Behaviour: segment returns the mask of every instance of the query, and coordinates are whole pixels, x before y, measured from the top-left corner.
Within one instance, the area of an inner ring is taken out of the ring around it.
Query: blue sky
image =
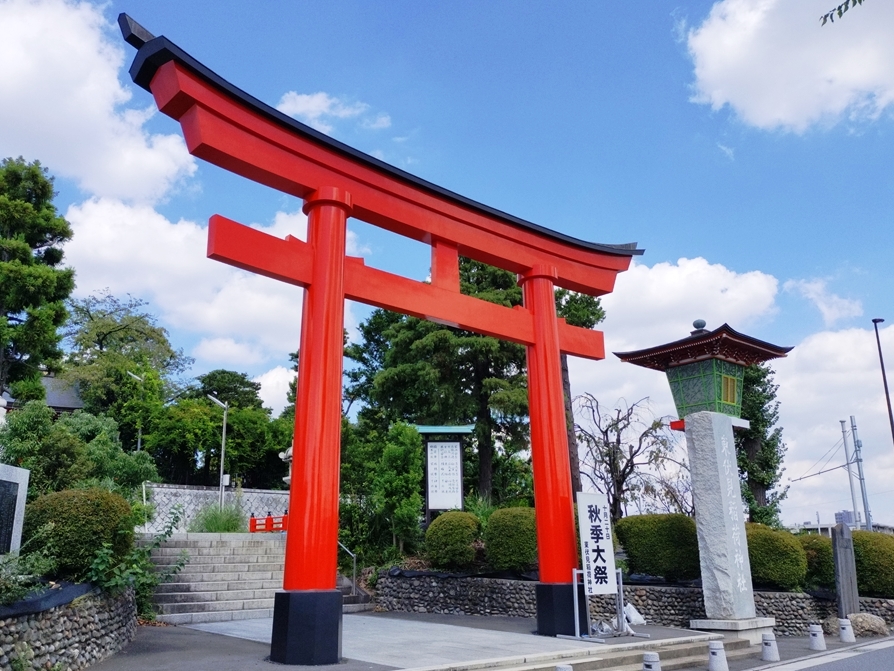
[[[150,95],[132,85],[126,71],[135,52],[121,41],[113,20],[123,10],[155,34],[163,34],[225,78],[254,96],[370,154],[471,198],[576,237],[601,242],[637,242],[647,251],[607,299],[606,344],[618,352],[683,337],[697,317],[797,349],[776,367],[788,455],[786,477],[798,477],[840,439],[838,420],[855,414],[865,446],[870,500],[876,518],[894,525],[894,458],[870,318],[885,317],[893,324],[894,272],[891,267],[894,135],[893,8],[885,3],[865,3],[832,25],[818,26],[828,2],[772,0],[663,3],[404,2],[198,3],[146,1],[77,4],[60,0],[0,0],[0,154],[39,159],[57,176],[58,204],[76,229],[67,257],[77,271],[79,296],[105,288],[147,299],[177,344],[197,359],[193,374],[224,366],[260,378],[269,406],[284,404],[288,355],[298,344],[301,292],[204,260],[204,226],[214,212],[282,235],[304,230],[299,202],[189,158],[174,121],[155,113]],[[610,359],[600,363],[574,362],[573,384],[608,403],[649,397],[656,414],[674,413],[663,377]],[[427,248],[352,221],[350,248],[373,265],[422,280],[428,272]],[[783,511],[787,522],[800,522],[850,507],[846,478],[840,471],[794,485]],[[364,306],[348,305],[347,323],[354,326],[368,313]],[[894,362],[894,329],[882,329],[883,347]]]

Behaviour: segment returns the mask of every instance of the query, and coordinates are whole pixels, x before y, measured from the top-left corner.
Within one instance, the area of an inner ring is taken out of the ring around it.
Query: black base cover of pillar
[[[553,584],[537,583],[536,588],[537,633],[541,635],[554,636],[559,634],[575,636],[574,615],[573,584],[569,583],[565,584]],[[577,584],[580,630],[581,634],[587,634],[587,616],[586,612],[587,602],[583,584]]]
[[[293,665],[325,665],[339,663],[341,655],[341,641],[343,597],[339,590],[292,591],[276,592],[275,597],[270,661],[278,663]]]

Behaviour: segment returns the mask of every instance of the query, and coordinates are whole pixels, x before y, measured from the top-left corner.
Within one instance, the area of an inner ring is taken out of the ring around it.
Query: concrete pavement
[[[625,648],[641,648],[651,642],[667,639],[674,643],[709,639],[706,634],[680,629],[650,626],[635,627],[638,632],[651,634],[649,639],[626,637],[611,639],[607,645],[564,639],[536,636],[534,619],[390,612],[379,613],[345,614],[343,618],[343,662],[337,666],[338,671],[387,671],[395,669],[470,667],[481,661],[503,659],[512,666],[550,659],[552,665],[586,654],[606,654]],[[272,618],[170,627],[139,627],[136,639],[119,654],[93,667],[97,671],[128,671],[188,669],[198,671],[248,671],[271,668],[268,660]],[[800,659],[810,654],[806,637],[777,640],[783,662]],[[768,667],[759,657],[759,646],[755,646],[756,657],[729,660],[730,671],[745,671]],[[827,636],[828,653],[844,652],[843,645]],[[704,664],[688,667],[692,671],[707,669],[707,657]],[[861,645],[874,642],[861,639]],[[324,671],[331,667],[312,667]]]

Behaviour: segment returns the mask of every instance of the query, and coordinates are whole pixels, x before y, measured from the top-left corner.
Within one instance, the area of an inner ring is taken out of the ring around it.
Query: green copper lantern
[[[785,356],[792,348],[781,347],[738,333],[726,324],[713,331],[706,330],[704,320],[697,320],[692,324],[695,328],[687,338],[663,345],[633,352],[615,353],[622,361],[666,372],[679,417],[683,418],[695,412],[708,411],[726,414],[737,418],[741,417],[744,370],[746,366]]]

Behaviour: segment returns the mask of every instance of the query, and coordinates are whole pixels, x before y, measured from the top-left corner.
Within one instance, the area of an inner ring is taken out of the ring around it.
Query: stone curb
[[[600,658],[612,653],[635,651],[649,647],[696,643],[723,639],[723,635],[711,634],[701,634],[669,639],[655,640],[648,640],[634,643],[609,645],[594,643],[592,648],[576,648],[560,651],[514,656],[432,666],[407,668],[400,671],[475,671],[481,669],[490,669],[571,659],[580,659],[592,657]]]

